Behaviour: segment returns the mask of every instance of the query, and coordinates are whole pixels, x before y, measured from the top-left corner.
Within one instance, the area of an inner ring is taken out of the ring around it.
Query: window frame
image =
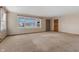
[[[7,14],[5,9],[4,8],[0,8],[0,32],[7,32],[7,17],[6,19]],[[2,31],[2,23],[6,24],[5,25],[5,29],[4,27]],[[4,19],[5,19],[5,20],[4,21]]]
[[[21,27],[22,26],[18,26],[18,24],[21,22],[18,22],[20,19],[20,18],[24,18],[23,19],[28,21],[29,19],[27,18],[31,18],[31,20],[35,20],[35,24],[37,24],[33,27],[30,28],[32,29],[42,28],[41,27],[41,19],[39,18],[34,17],[22,16],[17,16],[17,26],[19,28],[29,29],[29,28],[25,28],[25,26]],[[37,21],[38,23],[39,21],[39,27],[38,25]]]

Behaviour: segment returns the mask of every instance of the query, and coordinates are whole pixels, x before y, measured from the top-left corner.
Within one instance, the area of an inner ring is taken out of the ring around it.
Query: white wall
[[[60,18],[59,19],[59,31],[61,32],[65,32],[75,34],[79,34],[79,14],[73,14],[71,15],[67,15],[63,16]]]
[[[45,19],[42,19],[41,22],[41,28],[31,29],[24,29],[24,30],[17,28],[17,20],[16,22],[17,18],[17,14],[15,13],[10,13],[12,12],[8,13],[8,35],[18,34],[27,33],[37,32],[41,32],[46,30],[46,23]]]

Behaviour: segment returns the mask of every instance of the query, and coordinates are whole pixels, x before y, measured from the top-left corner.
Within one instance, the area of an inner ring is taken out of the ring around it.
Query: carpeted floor
[[[77,52],[78,51],[79,53],[79,35],[68,34],[64,33],[49,32],[44,32],[40,33],[28,34],[21,35],[11,36],[7,37],[4,41],[0,43],[0,51],[3,52]]]

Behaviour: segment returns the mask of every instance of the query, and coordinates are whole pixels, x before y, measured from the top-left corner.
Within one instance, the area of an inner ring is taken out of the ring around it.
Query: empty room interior
[[[0,6],[0,52],[79,52],[79,6]]]

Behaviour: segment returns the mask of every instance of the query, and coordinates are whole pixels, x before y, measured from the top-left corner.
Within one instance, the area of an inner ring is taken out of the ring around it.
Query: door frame
[[[51,31],[51,20],[50,19],[46,19],[46,31]],[[48,22],[48,25],[47,22]],[[49,21],[49,22],[48,21]]]

